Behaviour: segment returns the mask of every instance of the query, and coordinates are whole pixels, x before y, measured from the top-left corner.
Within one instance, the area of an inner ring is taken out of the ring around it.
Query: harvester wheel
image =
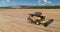
[[[36,21],[35,23],[36,25],[40,25],[40,21]]]
[[[33,20],[29,18],[27,19],[28,21],[28,23],[33,23]]]

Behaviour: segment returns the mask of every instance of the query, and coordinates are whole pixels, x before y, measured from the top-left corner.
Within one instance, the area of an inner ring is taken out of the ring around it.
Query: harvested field
[[[0,9],[0,32],[60,32],[60,9]],[[42,12],[44,16],[45,15],[46,16],[46,20],[52,18],[54,19],[54,22],[49,25],[48,27],[44,27],[33,24],[31,24],[27,22],[27,18],[29,13],[34,13],[35,12]]]

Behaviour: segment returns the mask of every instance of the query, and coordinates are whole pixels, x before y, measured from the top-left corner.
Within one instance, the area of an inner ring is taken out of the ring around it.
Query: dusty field
[[[0,32],[60,32],[60,9],[0,9]],[[29,13],[33,13],[38,11],[43,13],[43,15],[46,15],[46,19],[48,19],[53,18],[54,20],[54,22],[49,25],[49,26],[45,28],[40,26],[34,25],[36,24],[31,24],[27,23],[27,18]]]

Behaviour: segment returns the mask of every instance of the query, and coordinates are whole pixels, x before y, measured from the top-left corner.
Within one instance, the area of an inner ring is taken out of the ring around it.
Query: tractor
[[[29,23],[33,23],[37,25],[43,24],[44,27],[46,27],[55,20],[51,19],[47,20],[49,21],[45,21],[46,19],[45,20],[46,16],[44,16],[43,17],[42,12],[36,12],[32,14],[27,14],[29,15],[27,19]]]

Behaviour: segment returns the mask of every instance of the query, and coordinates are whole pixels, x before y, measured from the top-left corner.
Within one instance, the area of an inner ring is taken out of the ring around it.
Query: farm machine
[[[28,14],[29,16],[27,19],[29,23],[33,23],[37,25],[41,25],[41,24],[45,27],[46,27],[54,21],[53,19],[49,19],[46,21],[45,22],[46,18],[45,20],[46,16],[43,16],[41,12],[36,12],[32,14]]]

